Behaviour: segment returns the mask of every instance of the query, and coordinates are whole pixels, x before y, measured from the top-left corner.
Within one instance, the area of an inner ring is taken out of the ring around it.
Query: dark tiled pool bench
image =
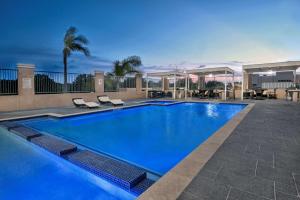
[[[74,145],[69,143],[55,138],[50,136],[44,135],[43,135],[39,137],[35,137],[31,139],[31,142],[53,153],[60,156],[63,155],[73,152],[75,152],[77,149],[78,148]]]
[[[130,190],[135,193],[139,194],[145,190],[142,189],[148,189],[145,187],[149,186],[150,187],[153,182],[146,178],[146,171],[142,169],[126,163],[121,161],[115,160],[87,150],[83,150],[69,155],[67,159],[76,164],[99,176],[109,180],[119,185],[128,190]]]
[[[17,127],[12,127],[8,129],[10,131],[27,140],[30,140],[36,137],[38,137],[42,135],[42,134],[36,131],[26,127],[22,126],[15,126]]]
[[[1,122],[0,125],[8,130],[13,133],[47,150],[52,153],[62,157],[79,166],[98,176],[110,181],[123,188],[137,195],[139,195],[149,188],[149,187],[155,182],[147,178],[147,173],[145,170],[124,162],[86,150],[79,150],[76,145],[70,143],[52,136],[44,135],[37,131],[17,123],[13,122]]]

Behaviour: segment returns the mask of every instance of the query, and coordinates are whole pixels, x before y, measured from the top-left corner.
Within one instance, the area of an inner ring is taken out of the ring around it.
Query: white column
[[[164,91],[164,79],[166,78],[163,77],[161,78],[162,82],[161,90]]]
[[[226,102],[227,98],[227,70],[225,70],[225,95],[224,99]]]
[[[173,87],[174,85],[173,92],[173,99],[176,99],[176,74],[174,74],[174,83]]]
[[[146,74],[146,98],[148,98],[148,74]]]
[[[190,86],[189,75],[188,77],[188,82],[187,86],[188,84],[187,88],[188,86],[188,92],[190,90]]]
[[[187,74],[185,77],[185,99],[187,99]]]
[[[294,87],[296,87],[296,78],[297,74],[295,69],[294,74]]]
[[[235,101],[235,88],[234,77],[234,73],[233,71],[232,80],[232,87],[233,97]]]
[[[197,91],[199,88],[199,83],[200,79],[199,81],[200,77],[201,76],[197,75],[198,76],[197,83]]]
[[[243,90],[244,86],[244,72],[242,69],[242,80],[241,93],[241,100],[243,100],[243,96],[244,88]]]

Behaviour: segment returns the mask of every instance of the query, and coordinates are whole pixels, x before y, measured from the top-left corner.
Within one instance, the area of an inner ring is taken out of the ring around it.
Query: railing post
[[[100,71],[95,71],[95,92],[97,95],[101,95],[104,94],[104,72]]]
[[[18,93],[20,97],[20,107],[21,109],[32,108],[34,104],[34,94],[35,96],[34,87],[34,75],[35,65],[29,64],[17,64],[18,70]]]
[[[136,74],[135,78],[136,82],[136,90],[137,94],[141,94],[142,90],[142,74]]]

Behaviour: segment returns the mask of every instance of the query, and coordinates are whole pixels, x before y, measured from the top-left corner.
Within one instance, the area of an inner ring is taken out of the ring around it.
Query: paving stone
[[[238,189],[234,188],[232,188],[227,199],[225,200],[269,200],[266,198],[262,197],[252,194],[248,192],[242,191]]]
[[[195,177],[197,178],[193,179],[186,191],[191,193],[194,196],[200,199],[212,199],[210,200],[217,199],[225,199],[225,198],[229,191],[230,187],[224,184],[213,181],[212,180],[204,179],[200,177]]]
[[[246,187],[250,178],[254,177],[255,173],[253,169],[250,169],[245,167],[241,167],[238,169],[233,170],[225,167],[221,169],[216,178],[216,182],[217,181],[226,185],[229,185],[235,187]]]
[[[300,190],[300,174],[294,174],[293,176],[295,180],[296,185],[298,189],[299,190]],[[300,191],[297,191],[299,192],[300,192]],[[299,193],[298,195],[300,195]]]
[[[297,191],[295,183],[291,182],[290,184],[286,184],[279,182],[275,182],[275,190],[286,194],[297,196]]]
[[[276,200],[298,200],[300,199],[296,197],[298,196],[294,196],[282,193],[283,192],[276,192]]]
[[[292,173],[283,169],[279,168],[274,168],[260,164],[260,162],[258,162],[257,170],[256,171],[256,175],[263,178],[277,182],[280,182],[284,184],[289,185],[293,183],[293,180]]]
[[[180,197],[176,199],[179,200],[208,200],[206,199],[208,198],[204,197],[195,196],[189,192],[185,191],[179,196]]]
[[[242,185],[237,186],[237,188],[242,190],[243,191],[249,192],[258,196],[261,196],[266,198],[273,199],[274,197],[274,182],[269,180],[258,177],[253,177],[249,179],[247,184],[246,185],[240,184]]]
[[[198,175],[196,176],[212,180],[215,180],[218,172],[211,171],[209,170],[205,167],[198,173]]]

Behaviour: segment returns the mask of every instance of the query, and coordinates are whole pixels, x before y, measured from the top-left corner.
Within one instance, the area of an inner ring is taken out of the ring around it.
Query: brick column
[[[34,75],[35,65],[29,64],[17,64],[18,70],[18,93],[20,98],[19,99],[19,104],[21,109],[33,108],[34,106],[34,97],[35,93],[34,88]]]
[[[104,93],[104,72],[100,71],[95,71],[95,93],[98,95],[103,95]]]
[[[136,90],[137,94],[141,94],[142,92],[142,74],[136,74],[135,78],[136,82]]]

